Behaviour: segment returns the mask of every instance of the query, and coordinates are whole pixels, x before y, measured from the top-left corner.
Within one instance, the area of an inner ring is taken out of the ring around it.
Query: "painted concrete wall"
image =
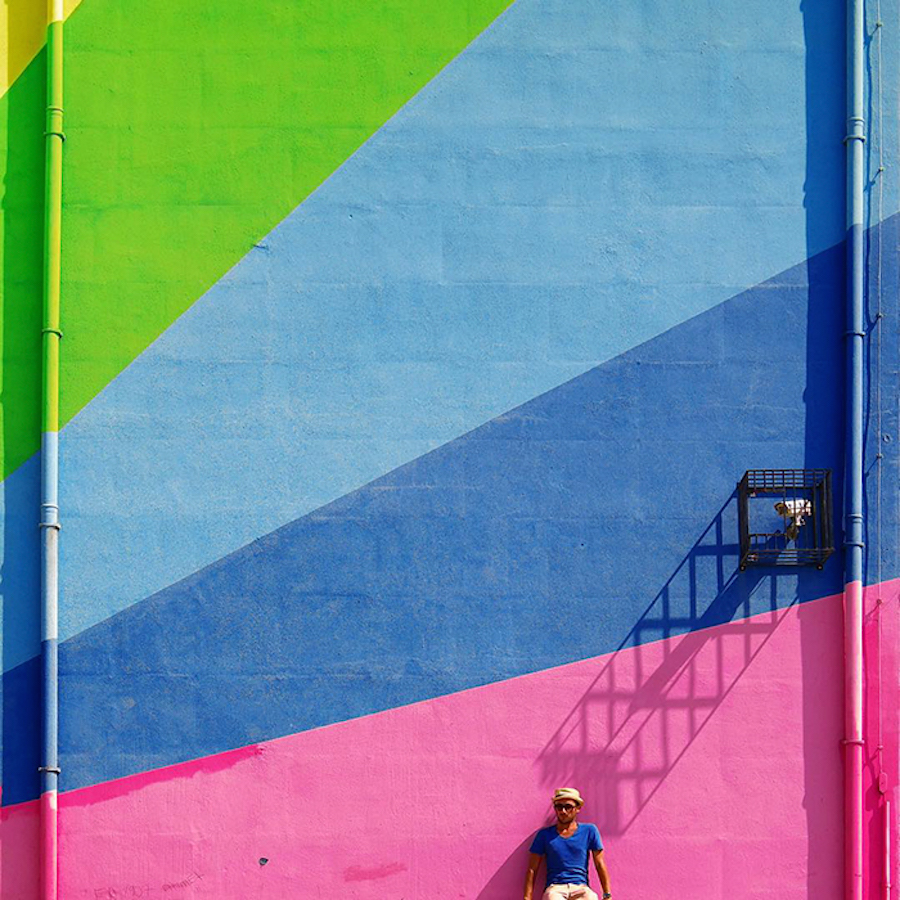
[[[606,843],[617,896],[841,896],[841,553],[821,570],[738,572],[735,482],[747,468],[832,467],[838,532],[843,458],[843,7],[836,2],[773,9],[771,4],[498,0],[228,4],[225,8],[83,0],[67,21],[61,608],[61,884],[66,898],[201,897],[505,898],[518,895],[531,833],[546,821],[553,787],[579,785]],[[35,898],[38,752],[37,445],[43,58],[24,18],[11,17],[5,52],[3,250],[2,782],[0,899]],[[898,375],[897,5],[884,0],[881,31],[869,41],[869,353],[866,420],[869,890],[881,897],[877,744],[892,792],[898,776]]]

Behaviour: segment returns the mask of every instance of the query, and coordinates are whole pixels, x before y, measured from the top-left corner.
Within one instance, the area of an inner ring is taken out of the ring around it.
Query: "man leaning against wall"
[[[538,831],[532,841],[524,888],[524,900],[533,900],[535,879],[542,862],[546,861],[546,887],[541,900],[598,900],[598,895],[590,888],[588,874],[590,859],[592,859],[602,888],[604,900],[611,898],[609,873],[604,859],[602,840],[598,829],[594,824],[578,822],[578,815],[584,803],[578,790],[571,788],[559,788],[552,798],[557,822]]]

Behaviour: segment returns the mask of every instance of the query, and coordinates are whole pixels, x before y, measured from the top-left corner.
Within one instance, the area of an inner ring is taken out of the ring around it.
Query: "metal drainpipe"
[[[47,92],[45,213],[42,356],[41,504],[40,509],[41,561],[42,746],[40,816],[41,854],[41,900],[58,900],[58,810],[57,801],[59,768],[58,753],[58,568],[59,517],[58,494],[59,365],[60,323],[62,165],[63,143],[63,0],[49,0],[47,38]]]
[[[884,900],[890,900],[892,887],[891,880],[891,802],[885,798],[883,810],[883,819],[882,828],[884,844],[883,853],[883,870],[882,874],[883,880],[883,896]]]
[[[845,668],[844,691],[845,717],[845,895],[848,900],[863,900],[864,879],[863,794],[863,559],[863,356],[864,350],[863,297],[864,284],[863,263],[864,238],[863,213],[864,76],[863,71],[864,30],[864,0],[848,0],[848,87],[848,127],[845,141],[847,156],[847,219],[848,289],[847,372],[844,515],[845,574],[843,599]]]

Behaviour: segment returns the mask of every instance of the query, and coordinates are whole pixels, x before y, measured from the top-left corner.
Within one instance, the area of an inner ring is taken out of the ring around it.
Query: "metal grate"
[[[817,566],[820,570],[834,550],[832,519],[832,474],[830,469],[768,469],[747,471],[738,484],[740,547],[741,552],[740,567],[742,571],[751,566]]]

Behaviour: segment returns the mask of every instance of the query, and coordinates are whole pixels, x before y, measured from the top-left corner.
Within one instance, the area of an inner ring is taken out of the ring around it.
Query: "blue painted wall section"
[[[314,513],[299,519],[61,645],[65,789],[72,788],[456,691],[834,593],[841,589],[841,558],[834,556],[823,572],[737,574],[734,484],[747,467],[840,467],[844,248],[836,247],[519,407]],[[32,796],[25,760],[29,736],[6,733],[4,801]],[[896,291],[896,220],[884,230],[890,255],[884,292]],[[30,677],[29,663],[7,674],[5,690],[20,691]],[[898,368],[896,343],[883,346],[883,374],[892,380]],[[898,523],[895,499],[882,511],[892,536]],[[886,551],[882,577],[898,575],[895,556]],[[888,472],[896,473],[897,453],[886,443]],[[896,309],[885,325],[896,329]],[[893,410],[885,427],[897,426]]]
[[[61,636],[71,636],[244,545],[397,467],[838,242],[842,235],[841,72],[833,63],[843,52],[843,18],[837,3],[810,9],[728,0],[693,16],[669,2],[644,2],[619,10],[587,0],[520,0],[91,404],[63,433],[62,482],[67,531],[63,542]],[[31,547],[6,553],[4,669],[38,652],[35,619],[27,613]],[[30,507],[16,504],[33,472],[28,465],[8,479],[7,518],[30,522]]]

